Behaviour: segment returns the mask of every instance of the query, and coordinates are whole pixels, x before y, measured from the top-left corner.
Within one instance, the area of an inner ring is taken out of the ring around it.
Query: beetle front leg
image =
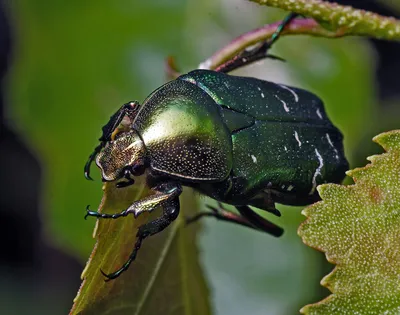
[[[96,211],[91,211],[88,206],[86,210],[87,214],[85,215],[85,219],[89,216],[93,216],[98,218],[107,219],[115,219],[129,215],[131,213],[133,213],[134,217],[138,217],[141,213],[146,211],[151,212],[159,206],[168,201],[177,197],[181,194],[182,190],[181,185],[177,183],[171,182],[168,182],[157,185],[152,189],[156,192],[155,194],[142,199],[135,202],[128,208],[120,213],[112,214],[101,213]]]
[[[108,281],[117,278],[122,273],[127,270],[132,262],[136,259],[137,253],[141,246],[143,240],[148,237],[156,234],[160,232],[170,225],[177,217],[180,209],[179,199],[178,195],[171,200],[166,201],[163,204],[159,203],[163,208],[163,212],[162,216],[154,220],[139,227],[137,234],[137,239],[133,250],[127,261],[123,265],[120,269],[110,274],[106,274],[102,271],[101,271],[103,275],[107,278],[106,281]]]

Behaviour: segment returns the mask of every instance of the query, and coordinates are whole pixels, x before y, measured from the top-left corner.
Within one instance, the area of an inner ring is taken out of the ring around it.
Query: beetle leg
[[[223,203],[218,203],[218,207],[219,208],[208,205],[206,207],[213,211],[210,212],[206,211],[200,212],[193,216],[186,219],[186,224],[190,224],[195,222],[200,219],[200,218],[209,216],[210,217],[214,217],[219,220],[235,223],[241,225],[252,228],[256,228],[248,222],[245,218],[240,215],[234,213],[225,209],[222,204]]]
[[[94,150],[90,155],[84,167],[84,175],[87,180],[93,180],[93,179],[90,175],[90,168],[92,163],[101,150],[104,146],[104,142],[101,142]]]
[[[128,269],[130,265],[135,259],[140,248],[143,240],[148,237],[156,234],[160,232],[170,225],[177,217],[179,213],[180,207],[179,202],[179,198],[177,195],[176,197],[163,203],[162,205],[163,209],[163,214],[158,218],[139,227],[137,234],[137,239],[133,250],[127,261],[123,265],[120,269],[110,274],[106,274],[101,270],[102,274],[107,278],[106,281],[108,281],[117,278],[122,273]]]
[[[254,226],[258,229],[266,232],[274,236],[278,237],[282,235],[283,233],[283,229],[262,217],[255,212],[248,206],[236,206],[237,209],[241,215],[245,218]]]
[[[267,211],[279,217],[281,216],[281,215],[280,211],[276,209],[274,199],[272,198],[272,194],[271,190],[265,190],[265,191],[258,194],[250,200],[249,205],[253,206],[260,209]]]
[[[87,213],[85,219],[89,216],[93,216],[98,218],[107,219],[115,219],[129,215],[132,212],[135,218],[143,212],[151,212],[156,209],[160,205],[162,205],[172,199],[177,197],[181,194],[182,190],[181,185],[177,183],[171,182],[167,182],[158,185],[152,189],[156,191],[155,194],[142,199],[135,202],[128,208],[120,213],[112,214],[100,213],[96,211],[91,211],[87,206]]]
[[[116,185],[117,188],[122,188],[127,187],[134,184],[135,181],[134,180],[132,177],[132,175],[131,168],[126,168],[124,171],[124,176],[123,176],[126,180],[127,181],[118,182]]]
[[[281,24],[277,27],[276,31],[272,34],[271,38],[262,42],[254,48],[249,50],[246,50],[220,66],[215,71],[226,73],[230,72],[237,69],[268,57],[273,59],[284,60],[281,58],[273,55],[269,55],[267,52],[280,36],[286,26],[290,24],[292,20],[296,18],[299,15],[296,13],[291,13],[285,17]]]
[[[186,219],[186,224],[190,224],[198,220],[203,217],[209,216],[210,217],[214,217],[219,220],[230,222],[244,226],[260,231],[266,232],[273,235],[278,237],[283,234],[283,229],[277,226],[253,212],[249,207],[245,206],[235,207],[240,211],[240,215],[236,214],[225,209],[220,202],[218,208],[207,205],[209,206],[206,206],[212,210],[212,212],[201,212],[194,216]],[[243,207],[248,209],[238,209]],[[252,223],[253,219],[256,223]]]

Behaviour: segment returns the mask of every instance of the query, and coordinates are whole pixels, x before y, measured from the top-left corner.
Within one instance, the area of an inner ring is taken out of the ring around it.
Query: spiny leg
[[[116,278],[129,268],[130,264],[135,260],[138,252],[141,246],[143,240],[148,237],[156,234],[160,232],[170,225],[177,217],[179,213],[180,208],[179,201],[179,197],[175,197],[174,199],[167,201],[162,204],[163,210],[162,216],[154,220],[139,227],[137,234],[137,239],[133,250],[127,261],[123,265],[120,269],[110,274],[106,274],[101,270],[102,274],[107,278],[106,281],[108,281]]]
[[[201,218],[206,217],[214,217],[218,220],[220,220],[237,224],[251,228],[259,231],[266,232],[275,236],[281,236],[284,230],[277,226],[260,216],[253,212],[250,208],[246,206],[253,214],[252,216],[247,213],[247,209],[245,210],[240,209],[237,207],[241,215],[236,214],[225,209],[221,203],[219,203],[218,208],[214,207],[208,205],[207,207],[211,209],[211,212],[201,212],[192,217],[186,219],[186,224],[189,224],[195,222]],[[257,220],[257,224],[253,224],[252,220]],[[243,214],[241,210],[245,213]]]
[[[88,205],[86,209],[87,213],[85,216],[85,220],[89,216],[93,216],[98,218],[107,219],[115,219],[126,216],[133,212],[135,218],[141,213],[146,211],[151,212],[164,202],[165,202],[179,196],[182,191],[181,185],[177,183],[171,182],[165,182],[154,187],[153,189],[156,193],[155,194],[142,199],[135,202],[128,208],[120,213],[110,214],[102,213],[95,211],[90,210]]]
[[[275,32],[274,32],[269,40],[265,40],[254,48],[250,50],[246,50],[241,53],[217,68],[216,71],[220,72],[227,73],[260,60],[266,58],[276,59],[284,61],[283,59],[269,54],[267,53],[271,46],[275,43],[282,33],[285,27],[291,23],[298,15],[297,13],[291,13],[285,17],[281,24],[277,28]]]

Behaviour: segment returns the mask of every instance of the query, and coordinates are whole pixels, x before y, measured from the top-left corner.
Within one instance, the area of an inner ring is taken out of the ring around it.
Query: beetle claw
[[[104,279],[104,282],[108,282],[113,279],[115,279],[115,277],[112,277],[112,274],[106,274],[101,268],[100,271],[102,274],[106,279]]]
[[[93,179],[90,175],[89,173],[91,172],[85,170],[84,175],[87,180],[92,180],[93,182]]]
[[[98,213],[100,212],[90,210],[90,206],[89,204],[86,208],[86,212],[87,212],[85,216],[84,217],[85,221],[87,218],[87,217],[92,216],[97,217],[95,218],[102,216]]]
[[[90,205],[87,205],[86,210],[86,215],[84,217],[85,220],[87,220],[87,217],[90,216],[89,213],[90,209]]]

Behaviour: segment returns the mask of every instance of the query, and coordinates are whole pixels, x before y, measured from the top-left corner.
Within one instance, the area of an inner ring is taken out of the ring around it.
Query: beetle
[[[234,205],[240,214],[229,213],[222,208],[212,208],[213,212],[203,212],[189,221],[193,221],[205,215],[210,215],[222,220],[229,221],[263,231],[275,236],[280,236],[284,230],[253,212],[250,205],[280,216],[274,204],[305,205],[318,200],[317,185],[328,182],[337,183],[342,181],[348,168],[342,142],[343,136],[328,118],[321,100],[311,92],[297,88],[249,77],[233,76],[225,73],[248,63],[248,57],[254,57],[262,51],[265,58],[272,41],[245,53],[247,58],[236,58],[225,71],[195,70],[183,75],[163,85],[150,94],[142,104],[136,101],[125,104],[113,115],[104,127],[100,143],[91,155],[85,167],[85,176],[89,178],[90,163],[94,160],[101,171],[103,181],[116,183],[117,187],[121,188],[134,184],[134,177],[145,174],[147,184],[155,193],[133,203],[130,207],[117,214],[105,214],[87,209],[87,215],[105,219],[115,219],[132,214],[136,217],[145,212],[151,212],[160,205],[163,211],[160,217],[139,227],[133,251],[126,263],[114,273],[104,274],[108,280],[116,278],[130,266],[145,238],[160,232],[176,219],[180,211],[179,198],[183,186],[187,186],[219,202]]]

